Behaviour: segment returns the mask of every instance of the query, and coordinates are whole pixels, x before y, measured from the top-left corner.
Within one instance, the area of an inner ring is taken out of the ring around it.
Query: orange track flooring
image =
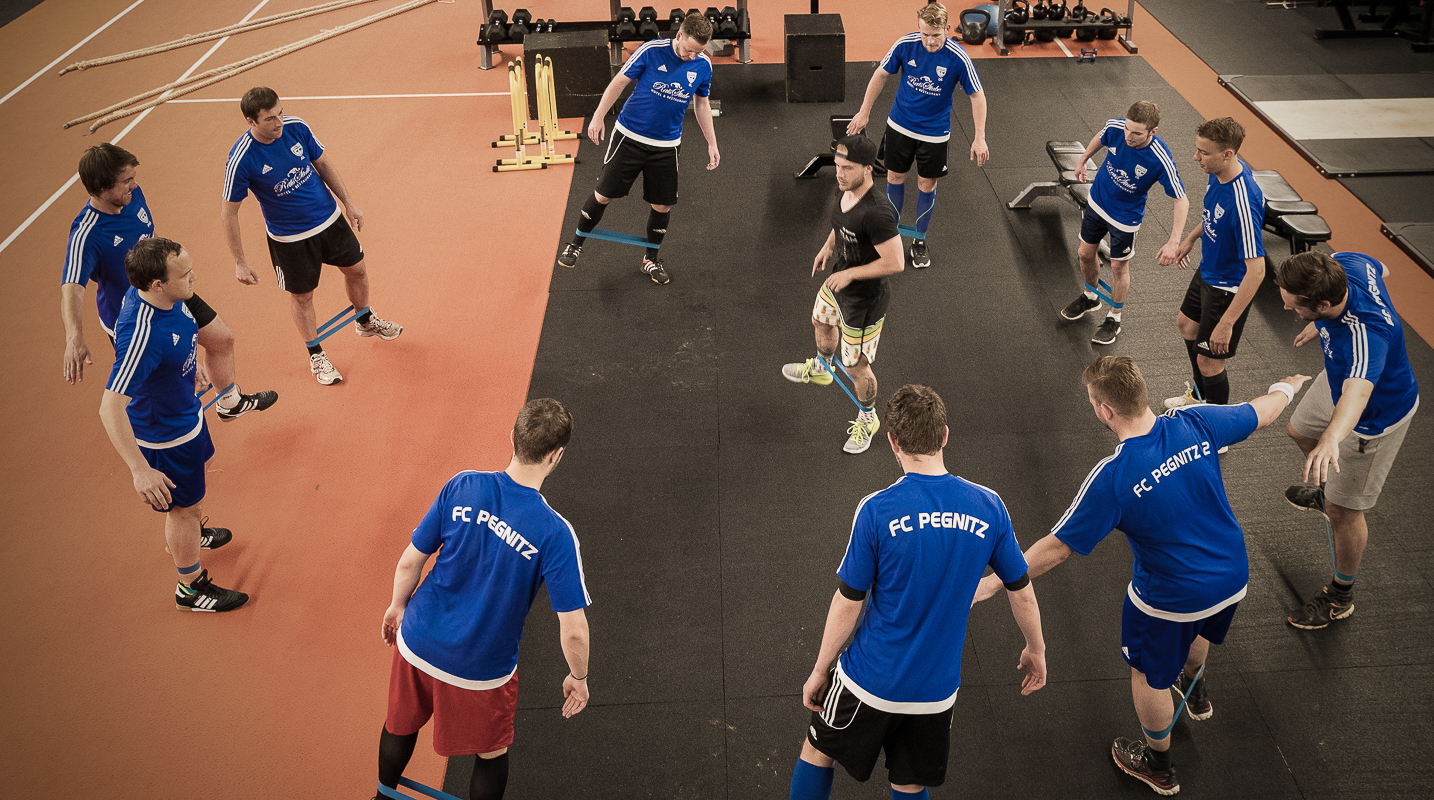
[[[310,122],[367,218],[363,233],[375,310],[407,328],[390,344],[339,333],[326,346],[347,381],[323,388],[310,377],[281,292],[265,271],[257,288],[234,282],[218,219],[226,152],[245,127],[235,102],[166,104],[142,119],[119,143],[140,158],[139,178],[161,235],[183,243],[195,257],[199,290],[237,333],[239,378],[247,390],[275,388],[282,397],[273,410],[222,426],[210,415],[217,454],[210,464],[205,513],[235,532],[235,543],[203,559],[217,581],[255,595],[247,608],[217,617],[177,613],[168,603],[174,566],[164,550],[161,518],[138,501],[97,416],[112,357],[88,291],[84,330],[95,361],[77,387],[61,380],[63,340],[57,284],[70,223],[87,198],[76,182],[0,253],[9,288],[0,300],[4,335],[0,539],[4,731],[0,736],[8,786],[28,797],[358,798],[372,793],[390,655],[377,634],[396,563],[411,530],[444,480],[462,468],[501,468],[509,455],[507,429],[528,390],[570,178],[566,168],[496,176],[489,144],[510,124],[505,71],[478,71],[479,3],[464,0],[425,7],[321,44],[192,95],[193,99],[236,98],[251,85],[272,85],[282,96],[494,92],[482,97],[285,100],[285,110]],[[8,237],[70,178],[83,148],[121,135],[133,117],[86,136],[62,122],[178,78],[210,49],[207,44],[60,77],[59,66],[226,25],[309,5],[301,0],[144,0],[103,32],[0,106],[0,143],[12,156],[0,202],[0,237]],[[1393,267],[1390,286],[1404,315],[1428,340],[1434,332],[1434,284],[1380,237],[1374,217],[1336,183],[1321,180],[1214,82],[1213,74],[1146,16],[1136,16],[1140,52],[1206,116],[1233,114],[1252,130],[1245,153],[1260,166],[1277,168],[1332,221],[1338,246],[1375,253]],[[0,92],[7,92],[131,4],[129,0],[51,0],[0,30]],[[233,37],[205,59],[200,72],[397,5],[378,2]],[[846,20],[849,61],[875,61],[911,23],[854,0],[822,4]],[[754,9],[753,57],[765,63],[782,61],[781,14],[807,12],[806,0],[778,0]],[[529,0],[536,17],[600,19],[607,2]],[[246,253],[256,266],[267,262],[261,218],[251,198],[241,212]],[[441,786],[443,765],[423,736],[408,775]],[[345,305],[340,278],[329,269],[316,296],[321,321]],[[1017,55],[1062,55],[1050,44]],[[1179,148],[1184,132],[1164,132]]]

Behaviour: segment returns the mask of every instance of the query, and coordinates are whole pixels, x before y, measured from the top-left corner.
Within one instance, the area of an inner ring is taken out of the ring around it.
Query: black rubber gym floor
[[[883,440],[859,457],[841,453],[852,404],[837,388],[796,385],[781,378],[780,365],[812,355],[810,260],[825,237],[836,186],[831,171],[805,182],[792,174],[828,144],[827,116],[856,107],[872,64],[848,65],[847,104],[786,105],[782,65],[718,66],[714,82],[723,165],[706,173],[700,131],[687,124],[682,195],[662,251],[673,278],[661,288],[638,273],[639,249],[591,240],[575,270],[556,267],[529,396],[559,397],[575,414],[576,431],[563,465],[544,487],[549,501],[578,529],[592,598],[592,706],[570,721],[558,715],[563,665],[545,598],[535,605],[522,655],[522,691],[509,793],[514,798],[785,798],[807,717],[797,694],[812,666],[856,502],[901,476]],[[934,266],[899,275],[876,366],[882,402],[903,382],[924,382],[942,393],[952,417],[947,466],[1003,495],[1025,547],[1047,532],[1069,503],[1086,473],[1117,444],[1091,414],[1078,374],[1099,353],[1131,354],[1143,366],[1155,403],[1181,392],[1190,368],[1172,321],[1190,273],[1153,265],[1170,225],[1170,200],[1154,197],[1140,240],[1124,332],[1111,348],[1088,343],[1096,322],[1065,323],[1056,313],[1080,288],[1074,253],[1080,216],[1069,202],[1043,198],[1029,211],[1008,211],[1004,204],[1030,181],[1053,179],[1043,142],[1088,137],[1137,98],[1158,101],[1197,216],[1205,178],[1188,159],[1197,114],[1139,58],[1114,58],[1076,67],[1066,60],[985,60],[978,64],[991,104],[991,164],[979,170],[954,145],[951,175],[940,186],[930,237]],[[1232,503],[1246,530],[1252,583],[1225,646],[1214,649],[1207,672],[1215,716],[1174,728],[1174,754],[1184,794],[1207,798],[1428,797],[1434,790],[1434,767],[1421,755],[1434,736],[1434,553],[1425,516],[1434,415],[1418,415],[1371,523],[1356,616],[1320,633],[1295,632],[1282,617],[1331,573],[1322,520],[1286,506],[1282,490],[1298,480],[1299,454],[1277,422],[1221,458]],[[1119,614],[1132,560],[1122,536],[1113,533],[1090,557],[1072,559],[1035,583],[1042,607],[1051,684],[1029,698],[1018,694],[1020,635],[1000,598],[973,609],[954,724],[950,779],[932,797],[1145,797],[1150,789],[1118,772],[1107,753],[1113,736],[1139,734],[1119,645]],[[1268,282],[1258,297],[1231,373],[1234,399],[1246,399],[1291,372],[1318,373],[1319,352],[1289,345],[1300,325]],[[566,232],[600,172],[601,151],[585,142],[567,207]],[[648,210],[638,190],[610,207],[601,227],[641,234]],[[888,797],[881,769],[869,785],[838,776],[834,798]],[[1416,373],[1434,386],[1434,352],[1408,331]],[[956,142],[970,142],[970,113],[958,101]],[[452,760],[447,790],[465,787],[468,764]]]

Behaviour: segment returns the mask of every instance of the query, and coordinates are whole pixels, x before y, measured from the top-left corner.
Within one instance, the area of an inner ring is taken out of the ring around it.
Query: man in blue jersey
[[[1246,437],[1277,419],[1309,376],[1294,375],[1272,385],[1266,395],[1236,406],[1194,405],[1156,417],[1150,409],[1146,382],[1132,358],[1105,356],[1092,363],[1081,376],[1097,419],[1121,440],[1115,451],[1091,470],[1069,509],[1048,534],[1025,552],[1031,577],[1040,576],[1076,552],[1086,555],[1115,528],[1126,534],[1134,555],[1133,578],[1127,589],[1122,618],[1122,652],[1131,669],[1131,688],[1136,712],[1145,735],[1142,741],[1116,737],[1110,754],[1120,768],[1165,796],[1180,790],[1169,752],[1174,710],[1170,687],[1185,697],[1192,719],[1208,719],[1213,713],[1201,672],[1211,643],[1222,644],[1248,581],[1248,560],[1242,532],[1226,496],[1217,451]],[[987,576],[975,596],[980,601],[999,589],[999,577]]]
[[[1173,221],[1170,237],[1157,254],[1158,263],[1166,267],[1176,262],[1189,205],[1173,156],[1164,142],[1156,134],[1160,120],[1159,107],[1149,101],[1134,102],[1123,119],[1113,119],[1090,141],[1075,171],[1076,180],[1086,181],[1086,163],[1101,147],[1108,148],[1107,157],[1095,176],[1082,222],[1078,255],[1085,292],[1060,311],[1063,318],[1073,321],[1101,307],[1097,289],[1099,274],[1098,245],[1109,234],[1112,277],[1109,297],[1110,311],[1091,339],[1096,344],[1111,345],[1121,331],[1121,318],[1130,283],[1129,264],[1134,255],[1133,243],[1144,216],[1149,191],[1158,182],[1174,200]]]
[[[184,301],[193,295],[194,273],[190,256],[179,244],[163,238],[147,238],[136,243],[124,261],[130,284],[115,324],[116,359],[100,406],[100,417],[112,443],[130,471],[139,497],[157,511],[165,513],[165,540],[178,572],[174,603],[179,610],[222,613],[243,606],[249,595],[216,586],[201,567],[200,551],[220,548],[233,538],[228,528],[202,528],[202,500],[206,492],[205,465],[214,452],[201,405],[193,390],[200,330]]]
[[[606,115],[628,84],[634,86],[618,117],[604,157],[604,172],[592,197],[585,201],[575,236],[564,248],[557,261],[564,267],[575,268],[588,232],[596,227],[612,199],[625,197],[639,174],[643,176],[643,197],[651,205],[646,234],[648,243],[640,269],[656,284],[665,285],[671,279],[658,251],[667,231],[671,211],[678,199],[678,161],[684,116],[690,103],[708,147],[707,170],[716,169],[720,162],[710,104],[712,62],[703,49],[712,36],[712,26],[706,18],[694,12],[685,17],[674,39],[657,38],[640,46],[606,88],[586,133],[594,144],[602,144]]]
[[[1286,430],[1306,456],[1301,478],[1316,485],[1289,487],[1285,498],[1299,509],[1317,511],[1329,521],[1334,543],[1334,574],[1329,584],[1286,621],[1302,629],[1319,629],[1353,614],[1353,586],[1369,534],[1364,512],[1374,507],[1419,403],[1418,387],[1408,359],[1402,324],[1383,282],[1384,265],[1363,253],[1341,252],[1330,255],[1308,251],[1291,257],[1276,268],[1275,277],[1285,308],[1310,323],[1293,340],[1296,347],[1319,338],[1324,357],[1324,369],[1293,414]]]
[[[106,143],[88,148],[80,159],[78,173],[91,198],[72,223],[62,279],[62,319],[66,334],[64,377],[71,385],[83,379],[84,365],[93,363],[84,337],[81,311],[87,284],[92,278],[96,284],[96,302],[101,326],[113,343],[115,327],[123,299],[130,285],[124,269],[124,258],[139,240],[154,237],[154,219],[137,181],[138,160],[133,154],[115,145]],[[231,421],[246,413],[268,409],[279,397],[272,390],[243,395],[235,379],[234,333],[206,302],[195,294],[184,301],[199,328],[199,346],[205,350],[205,366],[196,370],[196,391],[202,392],[212,380],[218,391],[217,412],[221,421]]]
[[[1265,273],[1262,227],[1264,199],[1250,168],[1238,155],[1245,129],[1230,117],[1205,121],[1197,128],[1195,161],[1209,175],[1200,223],[1183,241],[1176,256],[1182,269],[1188,267],[1188,257],[1197,239],[1203,243],[1198,272],[1194,273],[1176,320],[1192,366],[1193,381],[1184,395],[1165,400],[1167,409],[1200,402],[1228,404],[1231,392],[1224,362],[1235,356],[1249,309]]]
[[[387,716],[379,747],[379,796],[406,798],[395,791],[424,723],[434,718],[434,748],[441,756],[477,755],[468,795],[475,800],[498,800],[505,790],[518,688],[517,663],[525,619],[540,587],[546,584],[551,606],[559,617],[561,645],[570,671],[562,682],[564,718],[578,714],[588,703],[589,632],[584,608],[592,603],[584,579],[580,549],[573,527],[546,503],[539,489],[561,460],[572,431],[572,416],[556,399],[534,399],[522,407],[512,431],[513,456],[503,472],[462,471],[447,482],[415,530],[396,570],[392,599],[380,628],[385,643],[397,645],[392,662]],[[437,552],[437,560],[427,579],[419,583],[426,561]]]
[[[245,258],[239,222],[239,206],[251,191],[257,199],[266,222],[268,248],[280,288],[289,293],[292,317],[307,347],[312,373],[323,386],[344,380],[323,350],[317,328],[313,299],[323,264],[338,266],[345,279],[345,291],[355,313],[354,330],[360,336],[394,340],[402,331],[401,325],[376,317],[369,305],[369,284],[363,250],[354,233],[362,230],[364,214],[354,203],[335,165],[303,119],[285,115],[277,94],[268,87],[254,87],[246,93],[239,104],[249,127],[230,150],[225,172],[221,219],[236,269],[236,279],[247,285],[257,285],[260,279]]]
[[[926,799],[927,787],[941,785],[946,776],[954,704],[960,683],[962,650],[972,597],[986,567],[991,566],[1007,588],[1012,611],[1026,641],[1017,667],[1026,671],[1021,694],[1038,691],[1046,682],[1045,650],[1038,605],[1005,505],[993,491],[948,473],[942,453],[949,434],[944,403],[933,389],[905,384],[888,401],[885,413],[887,436],[904,476],[889,488],[866,496],[858,506],[847,550],[837,573],[840,581],[831,602],[816,663],[802,690],[803,703],[813,714],[792,779],[790,797],[794,800],[824,800],[830,796],[836,762],[860,782],[868,780],[883,749],[893,797]]]
[[[955,40],[947,36],[949,16],[943,4],[931,3],[917,11],[918,31],[899,38],[876,68],[866,90],[861,107],[848,126],[849,135],[865,130],[873,107],[888,77],[901,70],[903,77],[887,120],[884,138],[887,196],[899,223],[904,203],[906,177],[914,160],[917,167],[919,193],[914,227],[918,233],[912,241],[909,254],[913,268],[922,269],[931,265],[926,241],[939,178],[946,176],[954,91],[958,84],[970,100],[975,131],[969,157],[982,167],[990,157],[985,138],[986,97],[971,59]]]

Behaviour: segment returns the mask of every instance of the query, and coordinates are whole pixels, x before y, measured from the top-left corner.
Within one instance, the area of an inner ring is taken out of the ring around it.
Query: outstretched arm
[[[1293,394],[1297,394],[1306,382],[1310,380],[1309,376],[1298,374],[1282,378],[1280,382],[1272,384],[1268,393],[1249,401],[1257,413],[1259,420],[1257,429],[1265,427],[1278,418],[1293,400]],[[1290,388],[1289,396],[1279,387],[1282,383]]]
[[[1052,533],[1039,540],[1026,551],[1024,555],[1028,565],[1027,577],[1034,578],[1043,574],[1066,560],[1074,551]],[[972,604],[993,597],[1003,584],[999,577],[993,573],[981,579]]]
[[[1182,235],[1189,211],[1189,199],[1187,195],[1174,200],[1173,218],[1171,235],[1166,244],[1159,250],[1157,255],[1158,263],[1162,266],[1168,266],[1175,263],[1178,259],[1182,240]]]

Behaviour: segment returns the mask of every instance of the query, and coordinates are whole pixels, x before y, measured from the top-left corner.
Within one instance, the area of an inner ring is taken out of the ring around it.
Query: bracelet
[[[1292,385],[1284,381],[1280,381],[1272,384],[1268,389],[1266,393],[1273,393],[1277,391],[1285,394],[1289,402],[1293,402],[1295,391]]]
[[[580,679],[575,677],[570,671],[569,676],[569,677],[574,678],[573,679],[581,682],[582,681],[586,681],[588,676],[584,676],[586,677]]]

